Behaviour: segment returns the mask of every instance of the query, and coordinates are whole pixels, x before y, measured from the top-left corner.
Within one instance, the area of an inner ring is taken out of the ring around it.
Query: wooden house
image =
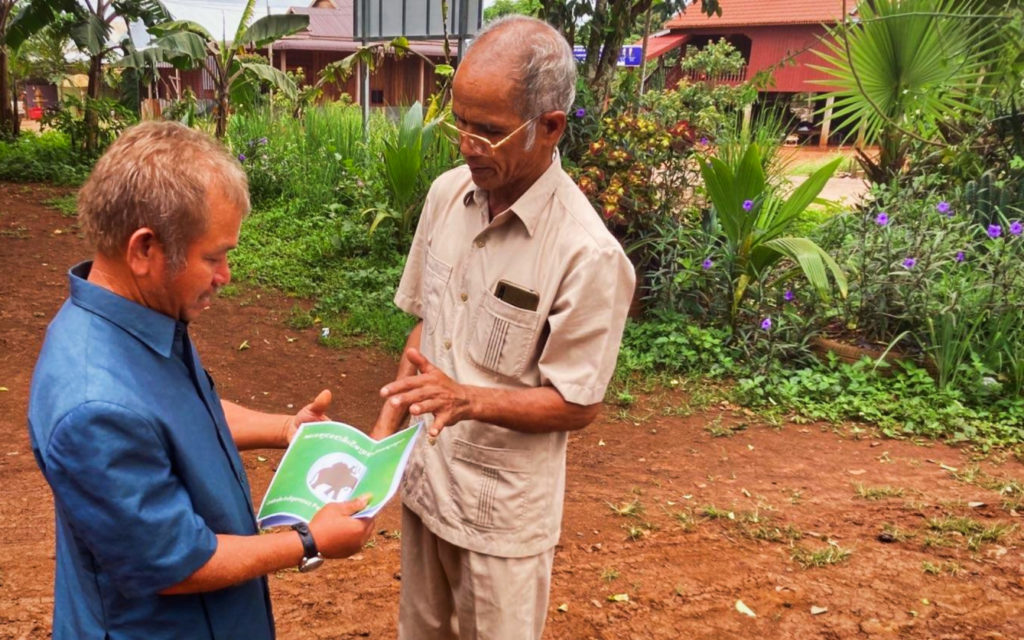
[[[364,44],[353,37],[353,0],[314,0],[310,7],[289,7],[288,13],[307,15],[310,23],[306,30],[279,40],[261,52],[280,70],[299,74],[306,84],[315,83],[324,67],[355,52]],[[430,40],[412,40],[409,44],[413,52],[402,56],[387,54],[370,75],[369,94],[367,98],[372,107],[405,107],[417,101],[425,102],[437,85],[438,78],[432,66],[444,62],[443,42]],[[211,101],[215,98],[213,79],[202,69],[178,71],[162,63],[154,97],[163,102],[180,98],[187,86],[200,100]],[[355,103],[362,104],[364,97],[359,95],[358,73],[353,73],[342,86],[330,85],[324,86],[324,98],[336,99],[347,93]],[[456,52],[454,41],[450,51],[454,58]]]
[[[722,15],[709,17],[694,6],[665,23],[664,30],[649,38],[646,59],[663,61],[670,52],[685,51],[687,46],[701,47],[724,38],[740,52],[747,64],[738,73],[732,76],[709,79],[714,82],[737,83],[751,79],[758,72],[765,71],[770,74],[770,82],[762,91],[765,101],[826,92],[832,88],[819,82],[828,77],[810,65],[822,65],[821,59],[814,53],[815,49],[824,50],[820,39],[826,35],[826,27],[843,21],[843,0],[721,0]],[[808,123],[822,145],[826,144],[830,133],[831,113],[828,109],[818,122]],[[675,86],[683,77],[684,71],[677,66],[664,66],[666,86]],[[857,2],[849,0],[846,11],[854,11]]]

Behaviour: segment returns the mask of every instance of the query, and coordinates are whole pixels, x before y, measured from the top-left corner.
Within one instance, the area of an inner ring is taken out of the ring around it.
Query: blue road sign
[[[618,66],[635,67],[639,67],[642,63],[642,45],[625,45],[621,47],[618,62]],[[584,47],[578,45],[574,47],[574,55],[578,62],[583,62],[587,56]]]

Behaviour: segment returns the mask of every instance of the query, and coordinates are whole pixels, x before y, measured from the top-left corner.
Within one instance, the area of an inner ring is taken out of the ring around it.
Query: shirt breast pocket
[[[453,268],[441,260],[428,250],[422,284],[422,309],[425,332],[430,336],[434,333],[441,314],[440,309],[443,299]]]
[[[479,367],[507,377],[518,378],[524,373],[530,356],[534,350],[539,327],[540,315],[536,312],[515,307],[491,295],[486,295],[483,302],[477,310],[472,325],[472,333],[467,350],[470,359]]]

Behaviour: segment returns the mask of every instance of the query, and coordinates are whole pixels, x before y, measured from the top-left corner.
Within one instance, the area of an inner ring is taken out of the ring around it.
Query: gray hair
[[[246,216],[250,207],[246,174],[238,161],[223,145],[206,134],[173,122],[146,122],[129,128],[109,148],[99,160],[78,195],[78,215],[84,231],[98,252],[106,256],[114,256],[123,251],[131,235],[138,229],[150,228],[162,245],[172,272],[184,267],[188,246],[208,229],[208,193],[215,188]]]
[[[563,36],[549,24],[541,20],[527,16],[514,14],[502,17],[489,23],[479,32],[466,50],[467,54],[478,43],[493,39],[499,50],[517,55],[515,62],[521,70],[519,81],[522,98],[518,105],[519,115],[525,119],[532,118],[546,112],[558,110],[568,112],[574,103],[576,86],[576,62],[571,48]]]

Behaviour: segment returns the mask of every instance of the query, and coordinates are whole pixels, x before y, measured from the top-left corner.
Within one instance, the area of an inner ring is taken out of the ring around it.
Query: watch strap
[[[322,562],[323,557],[320,553],[310,530],[306,523],[296,523],[290,527],[297,532],[303,545],[303,558],[299,566],[299,570],[308,570],[314,568]]]

